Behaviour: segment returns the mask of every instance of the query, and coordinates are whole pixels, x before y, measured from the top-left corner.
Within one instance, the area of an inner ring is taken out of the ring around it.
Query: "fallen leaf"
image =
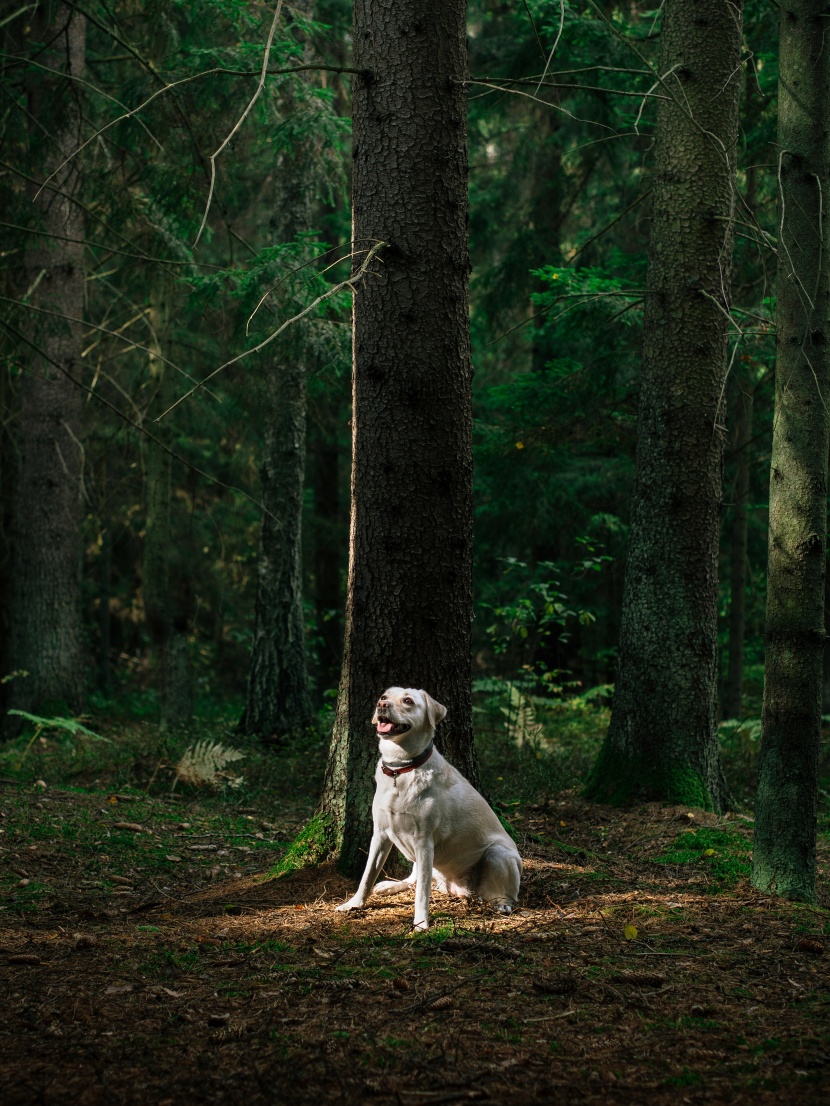
[[[638,935],[638,928],[632,924],[629,924],[624,927],[624,938],[627,940],[632,940],[636,939]]]
[[[161,990],[169,996],[175,998],[185,997],[185,992],[178,992],[163,986],[161,986]]]
[[[172,862],[181,862],[182,858],[176,855],[171,854],[165,856],[165,860]]]
[[[133,985],[129,984],[110,984],[105,990],[104,994],[118,994],[133,992]]]
[[[111,824],[113,828],[137,833],[141,833],[145,832],[145,827],[137,823],[123,822],[115,822]]]

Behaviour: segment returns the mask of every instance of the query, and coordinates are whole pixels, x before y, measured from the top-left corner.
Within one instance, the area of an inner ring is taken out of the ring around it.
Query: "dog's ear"
[[[438,723],[444,719],[447,713],[447,708],[435,700],[429,693],[422,689],[422,693],[425,700],[428,720],[431,727],[434,728]]]

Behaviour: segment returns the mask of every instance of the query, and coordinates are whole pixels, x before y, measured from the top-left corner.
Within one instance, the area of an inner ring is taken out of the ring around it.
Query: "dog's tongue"
[[[377,724],[377,733],[382,734],[386,734],[392,732],[394,727],[393,723],[384,721],[379,721]]]

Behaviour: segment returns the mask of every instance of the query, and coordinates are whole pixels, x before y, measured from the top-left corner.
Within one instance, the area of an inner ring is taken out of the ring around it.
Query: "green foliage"
[[[82,735],[97,740],[108,740],[100,735],[93,732],[76,719],[59,717],[55,718],[47,718],[17,709],[10,709],[7,713],[11,715],[21,717],[34,725],[38,734],[43,732],[54,731],[65,732],[72,736]]]

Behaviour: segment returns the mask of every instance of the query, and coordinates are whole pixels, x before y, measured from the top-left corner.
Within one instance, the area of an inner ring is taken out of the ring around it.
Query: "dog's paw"
[[[378,895],[392,895],[407,890],[410,885],[403,881],[393,880],[387,880],[376,884],[373,890],[373,894]]]
[[[495,908],[496,912],[502,915],[509,915],[512,913],[513,909],[512,905],[505,902],[495,904]]]
[[[339,912],[347,912],[352,910],[361,908],[364,904],[354,898],[339,905],[335,909]]]

